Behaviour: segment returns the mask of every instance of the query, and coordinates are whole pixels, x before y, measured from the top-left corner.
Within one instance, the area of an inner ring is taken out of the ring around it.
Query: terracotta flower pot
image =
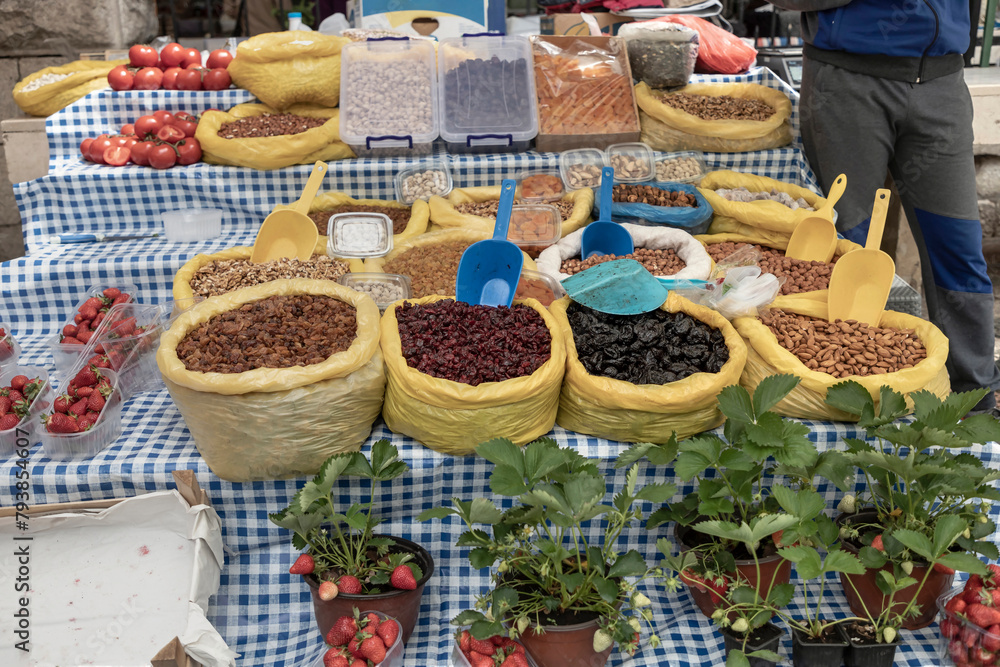
[[[563,626],[543,626],[543,633],[536,634],[531,626],[521,636],[521,641],[537,667],[601,667],[605,665],[612,651],[612,646],[600,653],[595,653],[593,649],[593,637],[599,622],[595,619],[587,622]]]
[[[874,616],[878,616],[889,604],[889,597],[884,595],[876,584],[878,570],[870,569],[861,575],[840,573],[840,579],[851,611],[858,616],[866,616],[865,608]],[[935,570],[931,572],[924,587],[919,593],[916,603],[917,616],[908,618],[901,626],[906,629],[914,630],[926,627],[933,622],[937,612],[936,600],[953,586],[954,574],[946,574]],[[863,523],[877,523],[877,513],[873,511],[864,511],[850,515],[840,514],[836,520],[838,524]],[[893,609],[900,614],[913,598],[919,584],[915,584],[898,592],[894,598]],[[915,563],[911,575],[919,582],[923,580],[928,568],[926,564]],[[857,555],[859,551],[858,546],[845,539],[842,543],[844,550]],[[892,572],[892,563],[888,563],[881,569]]]
[[[353,609],[378,611],[398,620],[401,627],[403,642],[408,640],[415,626],[419,614],[422,592],[434,569],[433,559],[425,549],[412,541],[397,537],[389,536],[396,542],[395,546],[389,549],[393,552],[404,552],[414,554],[416,562],[423,572],[423,576],[419,579],[415,591],[395,590],[380,594],[366,595],[339,594],[336,598],[328,601],[321,600],[318,594],[319,580],[314,574],[303,576],[310,588],[317,625],[321,634],[324,638],[338,618],[345,615],[353,615]]]

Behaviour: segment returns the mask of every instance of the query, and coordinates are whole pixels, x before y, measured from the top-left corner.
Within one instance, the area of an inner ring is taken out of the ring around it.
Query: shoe
[[[992,417],[996,420],[1000,422],[1000,408],[995,407],[990,409],[984,410],[974,410],[969,412],[966,416],[966,418],[979,415],[986,414]]]

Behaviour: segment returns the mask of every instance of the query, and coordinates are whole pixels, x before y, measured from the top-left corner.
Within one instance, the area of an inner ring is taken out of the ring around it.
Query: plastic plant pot
[[[816,640],[797,629],[791,630],[793,642],[792,660],[795,667],[840,667],[843,661],[845,653],[850,645],[840,626],[836,624],[833,628],[837,640],[824,642]]]
[[[39,367],[14,365],[5,368],[0,374],[0,386],[9,386],[12,379],[19,375],[24,375],[31,379],[40,379],[45,383],[29,406],[28,413],[15,428],[0,432],[0,452],[7,453],[28,447],[38,442],[40,425],[39,418],[42,413],[51,408],[55,396],[47,370]]]
[[[902,643],[902,638],[899,634],[892,643],[876,643],[868,644],[857,642],[853,639],[849,627],[843,629],[848,639],[850,644],[845,653],[844,661],[845,667],[893,667],[897,647]]]
[[[595,631],[600,627],[595,619],[587,622],[563,626],[543,626],[542,631],[537,634],[533,626],[529,626],[521,637],[521,642],[525,647],[529,656],[537,667],[600,667],[606,663],[611,653],[612,646],[597,654],[593,649],[593,639]]]
[[[754,631],[754,636],[746,644],[745,649],[742,637],[730,632],[728,628],[720,630],[724,638],[725,654],[728,658],[730,651],[743,649],[747,653],[759,650],[766,650],[777,652],[784,632],[783,628],[767,623]],[[763,658],[749,658],[749,667],[774,667],[777,663]]]

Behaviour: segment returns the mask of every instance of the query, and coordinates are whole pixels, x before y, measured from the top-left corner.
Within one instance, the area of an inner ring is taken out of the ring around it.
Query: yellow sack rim
[[[370,296],[331,281],[295,279],[273,281],[205,300],[179,316],[167,331],[162,334],[156,360],[162,375],[175,384],[197,391],[229,395],[263,392],[284,391],[308,385],[319,381],[347,375],[357,370],[369,361],[379,346],[378,325],[380,315],[378,307]],[[354,306],[356,310],[356,338],[347,350],[334,354],[324,361],[316,364],[283,368],[260,368],[240,373],[207,373],[188,370],[177,355],[176,348],[188,333],[217,315],[234,310],[245,304],[262,300],[273,296],[298,294],[331,297]]]
[[[338,56],[343,46],[352,42],[346,38],[326,35],[315,31],[282,31],[257,35],[238,44],[234,63],[242,59],[246,62],[266,64],[277,61],[298,58],[308,59]]]
[[[385,264],[402,254],[411,249],[425,246],[458,241],[471,243],[492,238],[492,226],[490,231],[478,231],[470,229],[460,228],[445,229],[427,232],[411,238],[396,246],[386,256],[368,258],[365,260],[363,272],[384,272]],[[524,263],[523,269],[537,270],[537,265],[527,254],[522,251]]]
[[[488,232],[491,236],[496,222],[481,216],[457,212],[455,206],[466,203],[479,203],[500,199],[501,186],[479,186],[467,188],[454,188],[446,198],[435,194],[429,198],[430,220],[434,224],[449,228],[465,228]],[[571,201],[575,205],[569,218],[562,220],[561,238],[589,223],[595,200],[594,191],[588,187],[568,192],[561,197],[559,201]]]
[[[635,85],[636,100],[639,107],[652,117],[676,129],[695,135],[739,140],[762,137],[778,129],[791,115],[792,107],[791,100],[782,92],[759,84],[747,83],[693,83],[669,92],[715,97],[726,96],[758,100],[771,106],[775,111],[766,121],[738,120],[705,120],[679,109],[673,108],[656,98],[651,89],[644,81]]]
[[[800,220],[815,214],[815,210],[792,209],[776,201],[768,200],[761,200],[750,202],[733,202],[717,194],[715,190],[721,188],[729,189],[743,187],[752,192],[764,192],[773,189],[786,193],[796,199],[802,198],[815,209],[822,208],[827,202],[826,198],[806,188],[790,183],[758,175],[725,170],[718,170],[704,175],[698,189],[719,215],[730,217],[740,222],[752,224],[742,218],[740,211],[743,207],[749,207],[754,214],[763,218],[779,218],[790,219],[790,223],[783,224],[781,229],[790,226],[789,235]]]
[[[526,305],[539,313],[550,333],[551,339],[550,358],[530,375],[499,382],[487,382],[474,386],[431,376],[408,366],[402,354],[396,310],[404,302],[415,304],[426,304],[444,300],[454,300],[454,297],[434,295],[417,299],[409,299],[392,304],[386,310],[380,324],[384,362],[390,376],[397,378],[400,389],[412,399],[435,407],[453,410],[465,409],[470,405],[480,408],[496,407],[520,401],[536,386],[543,386],[561,380],[566,359],[566,345],[555,320],[548,310],[535,299],[516,300],[512,303]]]

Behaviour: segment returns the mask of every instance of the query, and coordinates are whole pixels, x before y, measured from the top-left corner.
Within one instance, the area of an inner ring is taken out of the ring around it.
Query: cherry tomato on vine
[[[89,154],[89,150],[94,141],[94,138],[85,138],[80,145],[80,151],[85,160],[90,160]]]
[[[148,156],[150,151],[156,145],[150,141],[140,141],[131,148],[131,160],[135,163],[142,166],[149,166]]]
[[[231,78],[227,70],[223,68],[215,68],[204,74],[202,84],[204,90],[223,90],[228,89],[231,83]]]
[[[163,125],[171,125],[174,119],[174,115],[170,112],[163,110],[156,110],[152,115]]]
[[[91,160],[96,163],[101,164],[104,162],[104,154],[107,149],[115,146],[114,142],[106,135],[101,135],[94,139],[89,149],[89,155]]]
[[[134,84],[134,75],[123,65],[118,65],[111,70],[107,76],[108,83],[113,90],[120,91],[129,90],[133,88]]]
[[[200,70],[194,69],[186,69],[177,74],[176,84],[178,90],[202,90],[202,75]]]
[[[175,117],[174,126],[184,132],[186,137],[194,137],[197,127],[197,122],[194,122],[186,120],[180,120]]]
[[[148,135],[155,135],[164,124],[154,116],[150,115],[145,115],[136,120],[134,125],[136,136],[140,138],[144,138]]]
[[[175,144],[186,137],[185,133],[181,129],[171,125],[164,125],[157,133],[157,138],[162,141],[172,144]]]
[[[207,59],[206,66],[210,69],[221,68],[226,69],[233,59],[233,55],[228,50],[222,49],[212,50]]]
[[[176,89],[176,83],[177,75],[183,70],[179,67],[174,66],[166,69],[163,74],[163,78],[161,84],[164,89],[172,90]]]
[[[134,124],[130,123],[123,125],[119,134],[128,136],[131,135],[135,135],[135,129]]]
[[[194,64],[200,66],[202,63],[202,59],[200,51],[195,48],[190,48],[185,51],[185,53],[181,66],[186,68]]]
[[[177,161],[177,154],[172,145],[168,144],[161,144],[153,147],[148,153],[149,166],[158,169],[168,169],[174,166]]]

